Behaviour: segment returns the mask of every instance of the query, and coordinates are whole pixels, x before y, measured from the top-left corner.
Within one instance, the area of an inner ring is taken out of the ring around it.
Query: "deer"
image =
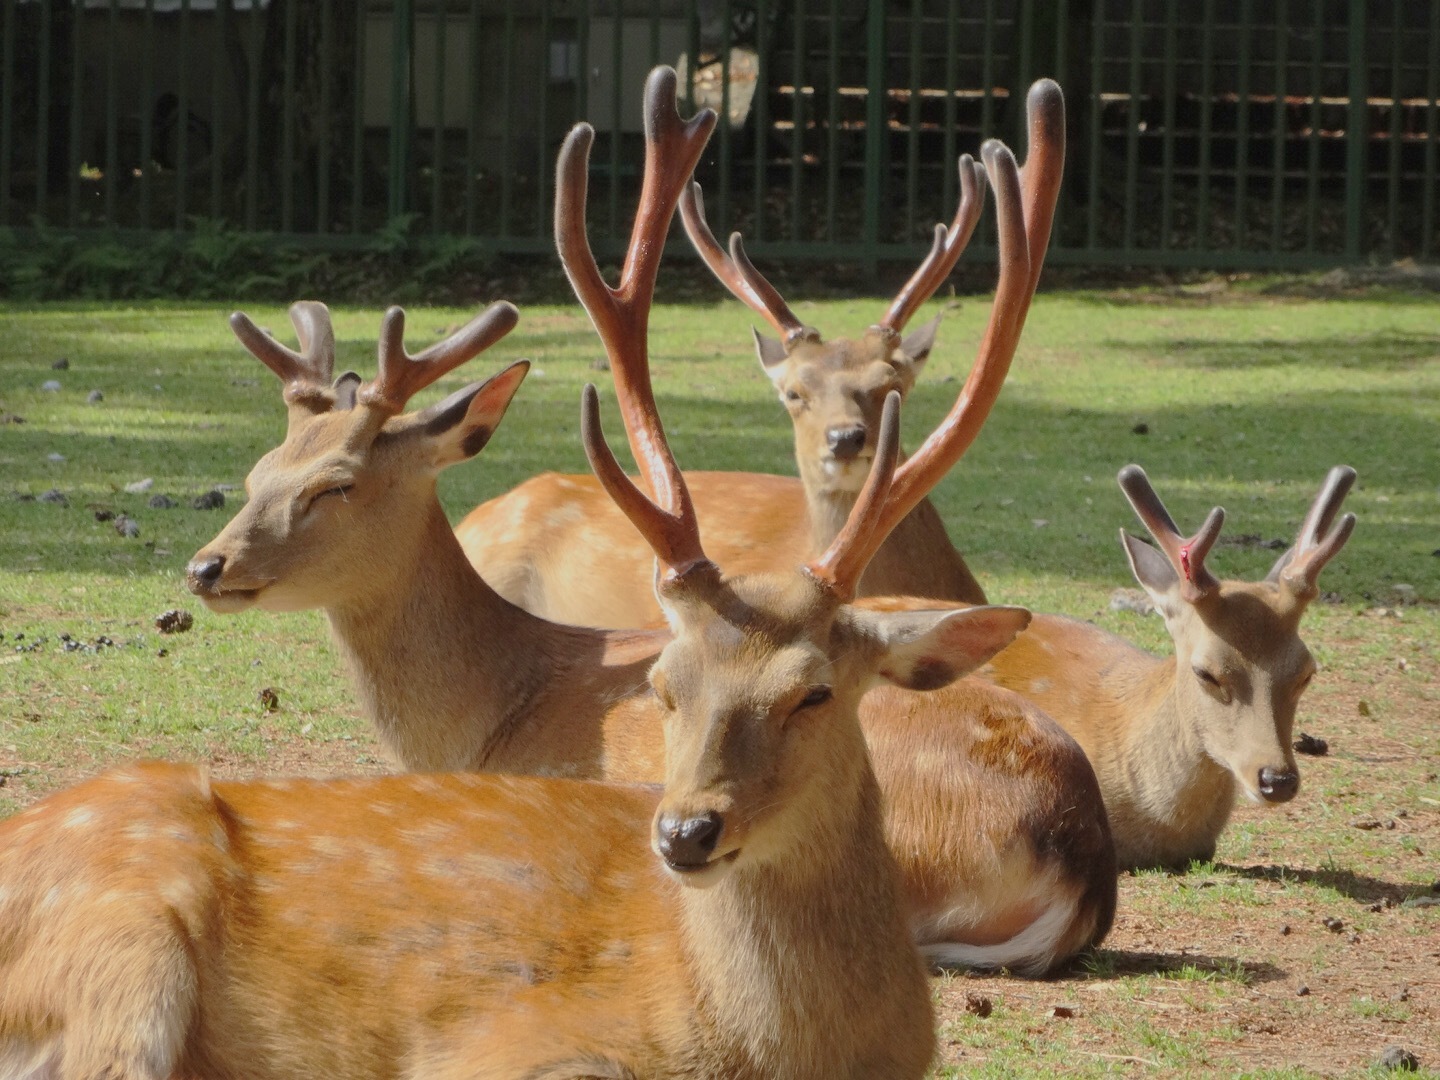
[[[1119,531],[1130,569],[1162,617],[1175,646],[1173,656],[1160,659],[1091,624],[1037,613],[1026,632],[984,668],[979,676],[1017,692],[1055,718],[1084,749],[1099,778],[1122,866],[1185,868],[1192,860],[1209,861],[1238,797],[1273,806],[1293,800],[1301,783],[1291,741],[1297,704],[1317,668],[1298,632],[1307,605],[1318,595],[1318,575],[1349,538],[1356,522],[1353,514],[1335,517],[1357,474],[1346,465],[1332,468],[1304,519],[1297,538],[1260,583],[1220,579],[1205,564],[1224,522],[1224,509],[1215,506],[1195,534],[1183,537],[1142,468],[1132,464],[1119,471],[1118,484],[1159,549]]]
[[[803,323],[746,255],[740,233],[732,233],[728,255],[706,225],[700,185],[688,184],[680,204],[686,234],[704,261],[728,290],[770,324],[778,339],[754,331],[756,353],[792,420],[799,479],[744,472],[693,472],[689,485],[709,524],[705,542],[728,564],[749,569],[784,566],[825,548],[847,517],[872,460],[881,403],[891,389],[908,396],[931,353],[941,316],[906,334],[905,326],[948,277],[971,238],[985,203],[985,171],[967,154],[958,158],[960,202],[951,224],[936,224],[930,251],[879,320],[857,339],[824,340],[819,331]],[[546,472],[473,509],[456,527],[462,546],[481,574],[508,600],[555,621],[595,626],[644,627],[661,615],[647,583],[649,553],[591,477]],[[867,570],[861,596],[907,595],[984,604],[986,595],[951,540],[935,506],[926,498],[894,530]],[[1026,163],[1027,220],[1037,282],[1048,240],[1064,158],[1064,105],[1059,87],[1049,79],[1037,81],[1027,96],[1030,153]],[[995,371],[997,393],[1009,369]]]
[[[522,360],[419,411],[405,413],[409,396],[458,365],[517,317],[510,305],[494,306],[454,336],[410,360],[403,348],[403,312],[387,312],[379,348],[380,375],[364,388],[350,372],[333,381],[333,335],[320,303],[301,303],[291,309],[302,351],[282,345],[239,314],[231,322],[242,343],[281,377],[289,410],[286,440],[259,460],[246,479],[248,502],[187,567],[187,585],[211,611],[322,609],[378,738],[401,767],[416,771],[476,770],[652,782],[664,775],[661,715],[646,677],[672,630],[604,630],[551,623],[502,599],[470,565],[434,492],[439,470],[477,455],[497,429],[526,371]],[[1010,692],[968,679],[926,694],[882,686],[860,702],[860,713],[885,798],[887,830],[896,850],[915,937],[934,962],[1008,968],[1030,976],[1048,973],[1105,936],[1116,904],[1113,850],[1095,777],[1077,744],[1046,716]],[[714,116],[704,110],[685,126],[675,113],[673,73],[657,68],[646,87],[647,157],[643,197],[624,271],[627,282],[647,268],[671,221],[662,201],[687,178]],[[1013,157],[998,142],[987,149],[987,164],[1005,190],[1009,266],[1029,267],[1019,180]],[[1019,332],[1009,318],[1025,284],[1009,271],[992,315],[994,340],[977,357],[975,378],[1008,361]],[[557,189],[557,222],[584,221],[584,177],[571,162]],[[958,407],[952,434],[974,433],[974,410]],[[877,610],[922,606],[920,601],[876,601]]]

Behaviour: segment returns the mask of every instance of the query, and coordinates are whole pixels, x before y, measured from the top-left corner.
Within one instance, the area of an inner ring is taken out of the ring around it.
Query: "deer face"
[[[906,396],[915,383],[933,345],[938,319],[902,339],[892,331],[874,326],[858,339],[821,342],[817,337],[800,337],[789,347],[756,333],[757,352],[763,368],[772,381],[794,425],[796,459],[807,490],[829,494],[856,493],[863,484],[873,458],[881,410],[886,395],[893,389]]]
[[[867,760],[857,719],[858,699],[879,680],[914,689],[938,689],[983,663],[1011,641],[1030,619],[1023,609],[1001,608],[881,613],[850,608],[808,574],[768,575],[725,581],[712,569],[707,580],[662,592],[662,604],[677,635],[657,660],[650,679],[664,712],[667,763],[665,793],[653,823],[652,846],[671,874],[686,884],[708,887],[738,868],[808,858],[795,850],[790,836],[834,817],[835,793],[853,791]]]
[[[529,365],[522,361],[484,383],[474,384],[423,411],[388,418],[361,404],[293,417],[285,441],[260,459],[246,479],[247,503],[218,536],[198,552],[187,568],[187,585],[212,611],[233,613],[255,605],[277,611],[336,606],[376,588],[392,588],[397,554],[417,549],[417,534],[430,525],[439,509],[434,486],[441,469],[479,453],[502,418]]]

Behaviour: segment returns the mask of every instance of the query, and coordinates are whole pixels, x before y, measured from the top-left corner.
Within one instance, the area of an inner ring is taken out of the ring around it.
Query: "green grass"
[[[1111,590],[1132,584],[1115,534],[1140,529],[1112,478],[1130,460],[1143,464],[1183,528],[1192,529],[1216,502],[1228,509],[1226,535],[1290,540],[1328,467],[1349,462],[1361,477],[1346,506],[1360,517],[1355,536],[1321,579],[1337,602],[1315,604],[1304,630],[1324,669],[1302,704],[1298,726],[1332,738],[1331,757],[1308,762],[1297,816],[1238,813],[1215,860],[1180,878],[1155,873],[1126,878],[1117,936],[1060,985],[954,979],[936,985],[943,1002],[974,990],[996,998],[992,1017],[948,1016],[941,1027],[948,1063],[936,1075],[1132,1075],[1138,1071],[1282,1077],[1316,1075],[1282,1055],[1252,1061],[1234,1016],[1247,997],[1333,969],[1342,938],[1316,929],[1320,915],[1336,910],[1369,941],[1400,939],[1415,956],[1414,985],[1432,975],[1436,912],[1366,911],[1364,904],[1425,891],[1435,876],[1436,839],[1409,826],[1440,800],[1440,672],[1440,440],[1440,302],[1380,294],[1323,302],[1244,294],[1202,304],[1171,292],[1045,294],[1036,302],[1012,376],[981,438],[934,496],[951,532],[994,599],[1090,618],[1154,650],[1167,647],[1160,620],[1107,610]],[[375,750],[318,614],[211,616],[182,587],[183,563],[221,528],[243,496],[233,489],[223,510],[192,510],[189,499],[217,485],[235,485],[285,430],[278,381],[231,338],[218,305],[64,305],[1,308],[0,413],[25,417],[0,429],[0,812],[114,759],[144,754],[208,758],[238,769],[289,767],[298,749],[336,768],[373,765]],[[653,321],[653,371],[665,423],[682,466],[793,472],[789,426],[748,345],[750,317],[731,303],[657,308]],[[590,366],[600,349],[578,308],[531,307],[510,339],[423,395],[423,404],[522,355],[536,362],[502,428],[478,459],[447,472],[440,489],[451,519],[539,470],[582,471],[577,418],[580,385],[609,378]],[[988,313],[988,299],[960,299],[903,418],[912,448],[951,404]],[[1358,989],[1333,1002],[1288,998],[1272,1015],[1333,1015],[1401,1041],[1427,1014]],[[371,374],[379,310],[336,310],[340,365]],[[797,304],[798,315],[833,336],[858,332],[879,315],[879,300]],[[1226,576],[1261,577],[1277,553],[1258,547],[1220,546],[1211,561]],[[472,312],[422,308],[409,316],[412,349]],[[195,612],[191,633],[162,637],[152,619],[172,606]],[[1075,1000],[1076,982],[1096,986],[1073,1021],[1048,1018],[1047,1006]],[[1201,952],[1176,952],[1163,934],[1177,920],[1194,926]],[[1356,817],[1393,815],[1402,806],[1413,814],[1399,830],[1356,830]],[[1412,585],[1424,603],[1381,617],[1397,581]],[[139,538],[123,539],[95,511],[124,512],[140,524]],[[1282,920],[1297,927],[1286,958],[1268,953]],[[289,340],[283,310],[265,306],[250,313]],[[115,646],[65,651],[60,634],[89,645],[105,635]],[[266,687],[279,693],[279,711],[264,712],[257,696]],[[57,488],[68,506],[25,499]],[[170,494],[177,509],[149,509],[155,493]],[[1134,940],[1135,926],[1158,929],[1155,943]],[[128,495],[125,484],[149,477],[150,492]]]

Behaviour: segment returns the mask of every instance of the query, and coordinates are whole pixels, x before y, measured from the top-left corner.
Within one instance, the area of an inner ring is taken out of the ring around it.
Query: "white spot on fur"
[[[310,847],[317,854],[331,858],[342,858],[345,853],[345,846],[338,838],[327,836],[315,836],[310,839]]]
[[[388,803],[382,802],[376,802],[371,804],[370,808],[371,812],[383,816],[393,816],[396,812],[395,807]]]
[[[187,878],[174,878],[165,884],[160,891],[161,898],[172,907],[177,908],[189,905],[194,900],[195,890],[193,885]]]
[[[1048,692],[1051,688],[1051,681],[1047,676],[1031,681],[1030,692],[1036,694],[1043,694]]]
[[[96,818],[95,812],[92,808],[81,806],[73,809],[66,815],[61,824],[63,828],[70,829],[85,827],[91,824]]]
[[[128,826],[121,832],[126,839],[140,841],[150,840],[153,836],[153,830],[151,824],[144,822],[137,822]]]
[[[542,524],[544,528],[554,528],[583,520],[584,512],[580,505],[572,503],[552,511],[545,516]]]

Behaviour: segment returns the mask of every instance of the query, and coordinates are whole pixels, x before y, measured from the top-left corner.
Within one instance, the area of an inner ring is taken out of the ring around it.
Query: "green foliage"
[[[40,225],[26,231],[0,230],[0,297],[16,301],[189,299],[282,300],[322,292],[327,296],[408,301],[423,297],[431,301],[468,300],[477,293],[477,279],[490,272],[494,261],[480,242],[466,237],[415,235],[413,214],[395,219],[362,244],[345,251],[318,250],[266,234],[241,231],[207,218],[192,218],[189,231],[80,237]]]

